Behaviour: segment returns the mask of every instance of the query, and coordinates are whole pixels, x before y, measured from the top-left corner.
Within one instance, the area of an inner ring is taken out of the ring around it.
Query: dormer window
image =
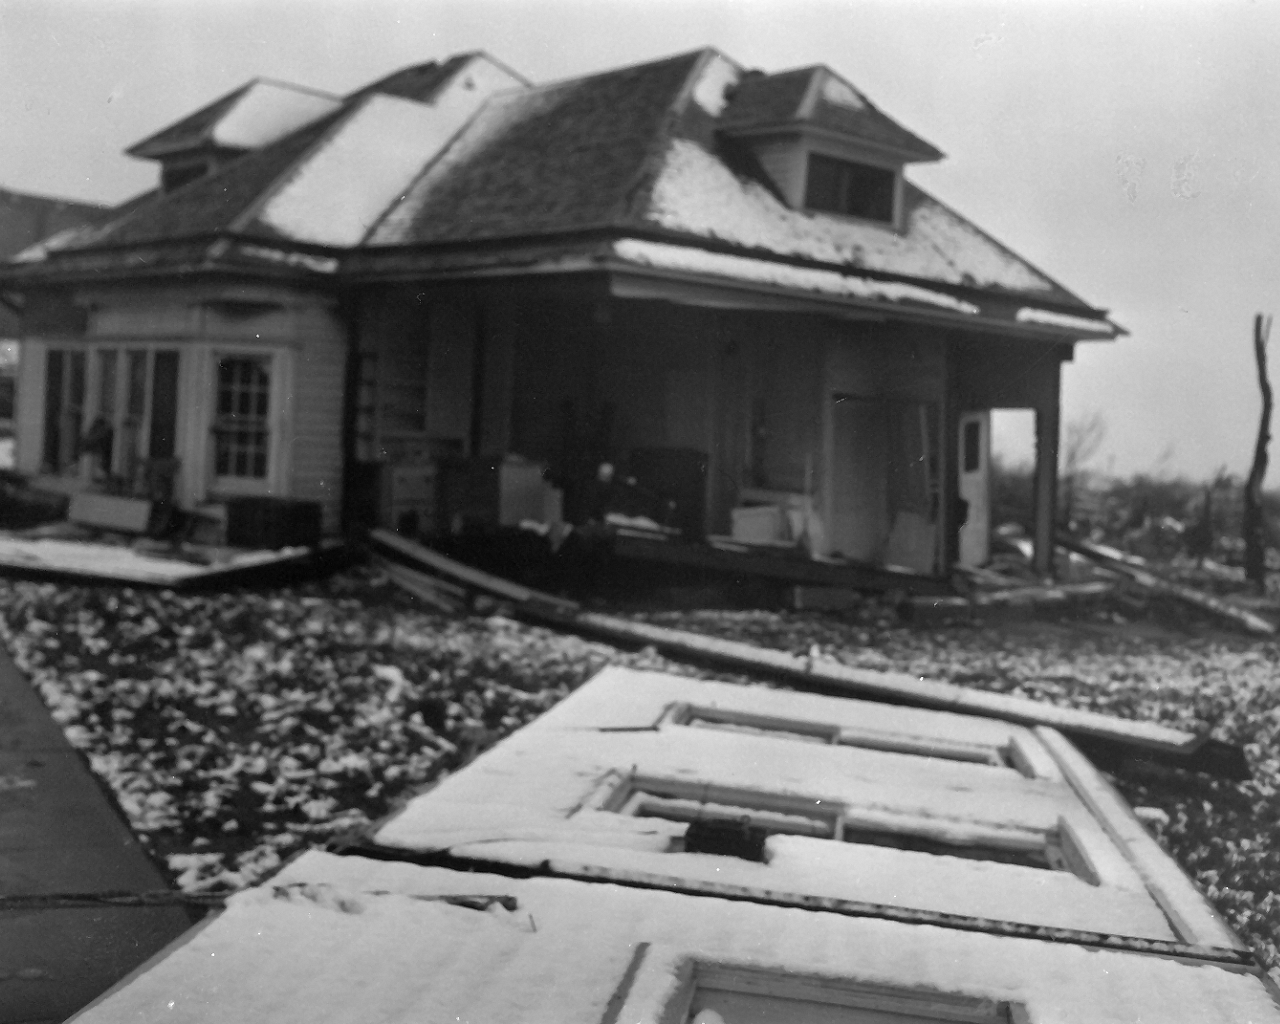
[[[889,224],[895,223],[896,172],[891,169],[832,157],[812,152],[808,154],[808,164],[804,205],[811,210],[841,214]]]

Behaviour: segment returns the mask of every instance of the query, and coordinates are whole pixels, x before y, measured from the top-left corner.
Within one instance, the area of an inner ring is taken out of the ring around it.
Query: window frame
[[[827,149],[809,146],[804,149],[801,207],[810,212],[890,229],[896,232],[901,230],[903,198],[903,176],[901,167],[897,164],[870,158],[864,153],[833,152]],[[889,217],[885,219],[868,215],[814,205],[810,202],[811,182],[815,158],[837,164],[883,172],[890,176]]]
[[[270,353],[214,353],[213,400],[211,413],[212,455],[211,473],[215,488],[221,491],[258,490],[270,481],[272,466],[274,361]],[[234,409],[225,413],[219,410],[224,390],[223,372],[236,365],[251,367],[249,379],[235,369],[226,388],[234,403],[235,397],[247,395],[251,404],[263,406],[262,410],[251,409],[245,414]],[[247,472],[234,472],[234,465],[240,454],[244,454]],[[219,472],[219,456],[225,453],[232,472]],[[260,441],[250,443],[232,438],[259,435]],[[254,371],[262,376],[262,380],[251,377]]]
[[[659,1024],[691,1024],[700,992],[718,992],[821,1005],[850,1013],[850,1024],[858,1024],[857,1013],[894,1014],[946,1024],[1030,1024],[1030,1013],[1022,1000],[885,982],[851,975],[813,975],[786,963],[744,963],[730,959],[713,959],[694,953],[668,951],[642,941],[611,1002],[619,1010],[610,1020],[649,1020]],[[663,993],[656,999],[647,993]]]
[[[209,349],[205,382],[207,408],[206,425],[208,440],[205,471],[209,498],[270,495],[280,491],[284,470],[285,450],[287,381],[290,371],[286,350],[275,346],[214,345]],[[265,452],[266,456],[266,471],[263,477],[243,477],[219,475],[217,471],[217,452],[219,423],[218,402],[220,364],[225,360],[255,360],[265,364],[268,372]]]
[[[65,393],[70,384],[66,371],[69,354],[80,353],[84,361],[83,390],[80,403],[75,456],[60,468],[51,468],[42,457],[41,474],[69,476],[89,481],[79,451],[79,441],[92,422],[103,413],[105,356],[114,354],[114,379],[110,388],[111,458],[106,469],[110,476],[131,478],[140,464],[151,458],[151,432],[154,401],[156,356],[160,353],[173,353],[177,360],[176,368],[178,412],[174,424],[175,457],[181,460],[184,419],[181,394],[184,370],[184,346],[169,340],[116,340],[112,339],[73,344],[50,342],[44,348],[45,371],[43,432],[47,433],[49,362],[56,353],[63,359],[63,408],[60,414],[66,420]],[[133,368],[141,366],[141,393],[135,396]],[[124,442],[127,436],[136,438],[132,447]]]
[[[852,806],[838,800],[652,775],[609,771],[576,810],[649,817],[687,825],[700,820],[744,823],[772,835],[790,835],[863,845],[870,845],[1042,870],[1063,871],[1094,887],[1102,885],[1101,873],[1081,834],[1064,815],[1051,828],[1003,827],[984,822],[939,818],[916,813]],[[1045,864],[1022,864],[1008,857],[1042,855]],[[898,842],[849,838],[846,832],[880,835]],[[706,812],[690,811],[683,805],[691,803],[706,808]],[[997,856],[973,856],[975,850],[993,851]],[[684,852],[678,844],[669,852]],[[800,821],[807,819],[810,825],[802,827]]]
[[[1014,734],[1002,745],[963,742],[853,726],[842,726],[806,719],[798,719],[703,705],[690,702],[675,702],[668,706],[658,721],[657,728],[672,726],[697,728],[697,721],[728,726],[727,731],[734,731],[733,727],[768,738],[784,741],[817,743],[925,757],[1011,769],[1029,778],[1058,778],[1049,759],[1031,750],[1021,736]]]
[[[787,1002],[810,1003],[844,1009],[850,1013],[850,1024],[858,1024],[858,1011],[935,1020],[942,1024],[1015,1024],[1016,1020],[1009,1001],[861,982],[851,979],[796,975],[789,972],[697,960],[692,966],[691,976],[677,998],[686,1004],[679,1022],[691,1021],[700,992],[723,992],[746,997],[760,997]]]

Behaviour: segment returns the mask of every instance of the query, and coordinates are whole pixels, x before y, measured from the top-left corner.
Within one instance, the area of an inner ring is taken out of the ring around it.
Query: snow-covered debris
[[[399,797],[447,772],[468,755],[534,718],[618,655],[612,648],[521,626],[504,619],[450,619],[421,612],[398,591],[359,575],[293,590],[197,594],[0,581],[0,635],[73,744],[87,754],[96,773],[109,783],[138,834],[188,889],[236,889],[251,884],[293,852],[384,816]],[[630,655],[634,664],[663,665],[655,656]]]
[[[686,1019],[691,984],[701,965],[723,967],[755,980],[800,985],[831,993],[873,992],[881,1009],[892,994],[901,993],[905,1013],[923,997],[935,1012],[951,999],[972,1012],[945,1015],[950,1020],[1008,1020],[1008,1002],[1024,1020],[1106,1024],[1146,1021],[1263,1022],[1276,1020],[1275,1004],[1254,975],[1170,958],[791,908],[554,878],[523,879],[311,852],[292,863],[268,885],[233,897],[226,912],[159,963],[86,1013],[83,1024],[269,1019],[278,1024],[305,1024],[373,1020],[394,1024],[459,1020],[490,1024],[640,1022]],[[817,1007],[827,1020],[848,1019],[850,1006]],[[468,897],[491,903],[482,911],[462,902]],[[870,1010],[880,1020],[899,1016]]]

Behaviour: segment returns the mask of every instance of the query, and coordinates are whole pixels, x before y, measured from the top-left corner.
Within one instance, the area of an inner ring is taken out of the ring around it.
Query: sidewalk
[[[0,652],[0,896],[118,891],[145,892],[170,888],[168,881],[148,857],[114,805],[48,713],[41,700],[5,653]],[[31,1024],[62,1021],[189,927],[193,920],[182,907],[76,907],[0,909],[0,1024]]]

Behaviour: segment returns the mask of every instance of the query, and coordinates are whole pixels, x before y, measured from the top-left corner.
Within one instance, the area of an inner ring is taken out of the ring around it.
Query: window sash
[[[269,477],[271,437],[270,421],[272,378],[272,361],[270,356],[225,356],[218,357],[216,370],[214,424],[214,474],[216,478],[264,481]]]
[[[894,222],[897,176],[891,169],[836,158],[817,153],[809,153],[805,204],[808,208],[887,223]]]

